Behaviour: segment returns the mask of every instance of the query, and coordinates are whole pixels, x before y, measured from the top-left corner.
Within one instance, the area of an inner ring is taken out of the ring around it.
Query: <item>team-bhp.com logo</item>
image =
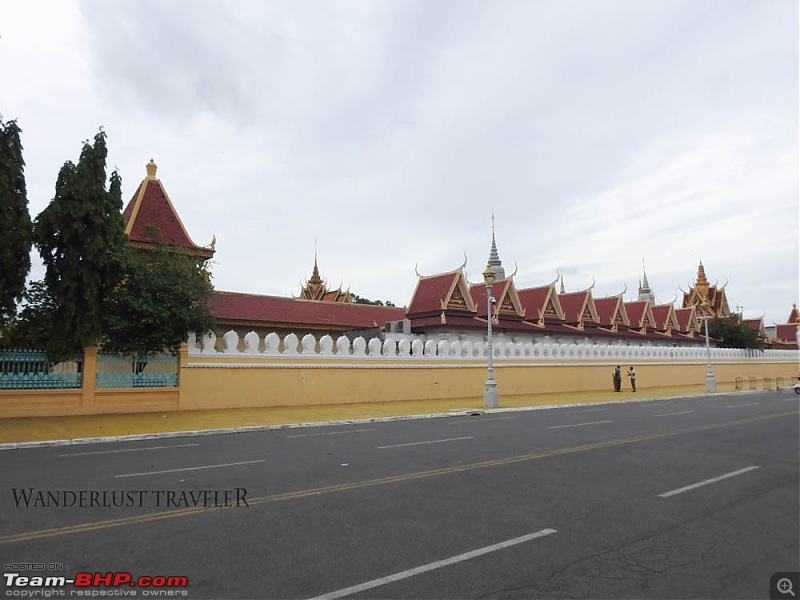
[[[64,595],[66,586],[73,586],[78,589],[69,590],[69,595],[92,597],[111,595],[97,588],[120,588],[114,596],[137,596],[137,590],[129,588],[140,588],[138,591],[141,596],[167,596],[172,597],[189,595],[185,589],[188,585],[188,578],[184,576],[141,576],[134,578],[130,572],[113,572],[103,573],[77,572],[73,578],[67,578],[63,576],[30,576],[17,573],[3,573],[6,587],[6,596],[31,597],[37,596],[45,597],[41,592],[48,589],[58,593],[52,595]]]

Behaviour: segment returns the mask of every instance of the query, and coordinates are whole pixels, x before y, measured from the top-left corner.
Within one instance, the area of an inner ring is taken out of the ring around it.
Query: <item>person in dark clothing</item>
[[[621,373],[620,366],[616,366],[616,367],[612,375],[612,378],[615,392],[621,392]]]

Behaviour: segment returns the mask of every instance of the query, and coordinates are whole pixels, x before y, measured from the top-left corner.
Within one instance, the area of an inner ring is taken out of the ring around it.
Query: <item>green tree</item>
[[[122,278],[125,237],[122,215],[121,180],[116,170],[111,174],[109,186],[106,190],[106,166],[107,150],[105,133],[101,130],[94,138],[94,144],[85,141],[77,166],[68,160],[58,174],[54,199],[37,218],[34,227],[34,241],[46,267],[45,281],[58,329],[41,342],[52,358],[67,357],[99,342],[103,336],[102,317],[105,303]]]
[[[395,307],[395,304],[388,300],[384,301],[378,300],[372,300],[358,296],[357,294],[351,293],[351,296],[353,303],[358,304],[374,305],[391,307]]]
[[[164,351],[176,351],[181,342],[185,342],[189,331],[205,332],[213,329],[214,321],[209,304],[213,289],[210,279],[210,274],[203,260],[178,251],[130,249],[126,257],[124,279],[111,296],[104,315],[105,328],[104,349],[143,356]]]
[[[0,233],[0,302],[0,331],[16,313],[16,303],[25,293],[25,281],[31,265],[30,256],[32,237],[32,226],[29,213],[20,136],[21,131],[14,120],[4,123],[0,120]]]
[[[758,349],[763,348],[764,340],[759,336],[759,332],[742,324],[740,319],[733,317],[715,317],[709,324],[708,331],[710,336],[718,341],[718,346],[729,348]]]

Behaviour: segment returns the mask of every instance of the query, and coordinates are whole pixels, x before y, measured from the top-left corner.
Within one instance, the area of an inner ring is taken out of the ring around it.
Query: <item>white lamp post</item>
[[[703,317],[705,332],[705,339],[707,354],[707,366],[706,383],[705,388],[707,392],[716,392],[716,383],[712,368],[710,342],[709,344],[708,321],[710,316],[707,312]]]
[[[493,358],[492,327],[492,307],[493,303],[492,290],[492,286],[495,279],[495,273],[490,264],[483,273],[487,293],[487,332],[488,338],[487,347],[488,369],[487,378],[484,389],[484,408],[494,408],[499,406],[499,398],[496,383],[494,379]]]

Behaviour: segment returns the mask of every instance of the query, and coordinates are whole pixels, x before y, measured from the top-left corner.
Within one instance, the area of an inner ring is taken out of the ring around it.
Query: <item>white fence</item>
[[[193,333],[188,336],[188,356],[209,356],[249,358],[312,357],[391,359],[474,359],[487,357],[487,343],[482,341],[423,340],[406,338],[388,340],[356,338],[352,343],[344,335],[335,340],[329,335],[323,336],[318,343],[314,335],[308,334],[300,340],[293,332],[282,339],[274,332],[261,338],[253,331],[244,336],[243,350],[239,350],[240,337],[234,330],[223,335],[223,351],[216,351],[217,336],[211,331],[198,339]],[[617,345],[518,342],[497,340],[493,344],[493,355],[498,358],[548,360],[546,359],[589,360],[661,361],[666,360],[692,361],[706,360],[708,355],[705,347],[626,346]],[[800,353],[796,350],[751,350],[720,348],[711,348],[711,361],[799,361]]]

